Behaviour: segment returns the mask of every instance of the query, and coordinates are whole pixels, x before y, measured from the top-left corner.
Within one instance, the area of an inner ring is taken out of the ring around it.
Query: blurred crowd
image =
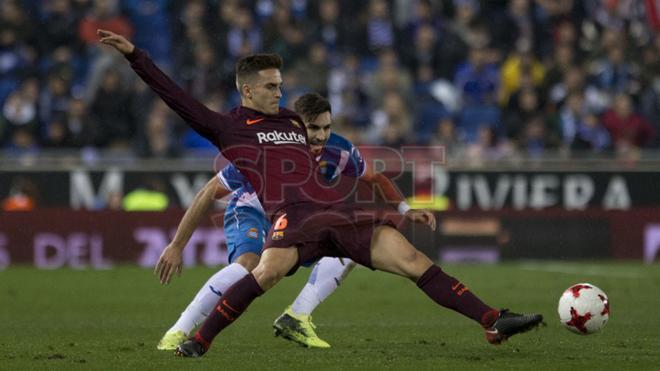
[[[186,89],[212,109],[224,111],[240,103],[234,82],[234,63],[239,57],[256,52],[276,52],[284,58],[284,105],[291,106],[298,94],[317,90],[331,100],[336,130],[357,143],[396,146],[404,144],[445,145],[449,155],[494,158],[559,154],[638,156],[640,149],[660,149],[660,2],[653,0],[314,0],[0,0],[0,150],[7,155],[35,154],[53,148],[92,153],[99,150],[124,152],[146,157],[174,157],[196,150],[210,148],[210,144],[190,130],[134,75],[121,55],[97,44],[96,28],[104,28],[120,33],[150,53],[155,62]]]

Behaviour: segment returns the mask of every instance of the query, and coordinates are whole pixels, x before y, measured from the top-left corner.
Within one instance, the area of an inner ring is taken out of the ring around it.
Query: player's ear
[[[243,83],[241,87],[241,91],[243,95],[249,99],[253,98],[252,97],[251,89],[249,85],[247,83]]]
[[[241,80],[237,77],[235,82],[237,90],[239,91],[240,95],[244,97],[251,98],[250,88],[248,84],[244,81],[239,81]]]

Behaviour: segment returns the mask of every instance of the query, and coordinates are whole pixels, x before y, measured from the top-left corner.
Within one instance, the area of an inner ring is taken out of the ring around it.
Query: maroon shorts
[[[349,204],[320,205],[313,203],[302,203],[288,206],[278,212],[275,217],[264,246],[264,250],[268,248],[281,248],[294,247],[298,248],[299,258],[298,263],[291,273],[295,271],[298,266],[315,261],[325,256],[350,258],[357,263],[373,269],[371,262],[371,253],[370,248],[373,232],[376,227],[386,225],[396,227],[395,219],[381,212],[365,209]]]

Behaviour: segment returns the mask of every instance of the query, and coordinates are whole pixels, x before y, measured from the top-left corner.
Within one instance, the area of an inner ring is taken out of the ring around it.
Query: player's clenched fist
[[[113,47],[123,54],[128,54],[132,53],[135,48],[133,44],[124,37],[111,31],[98,29],[97,34],[100,38],[100,42]]]

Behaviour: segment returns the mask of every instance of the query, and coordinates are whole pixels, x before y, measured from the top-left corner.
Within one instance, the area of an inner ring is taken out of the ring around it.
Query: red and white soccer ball
[[[609,301],[607,296],[600,288],[588,283],[580,283],[567,288],[559,299],[558,311],[561,323],[568,329],[573,332],[584,335],[595,333],[603,328],[609,320]]]

